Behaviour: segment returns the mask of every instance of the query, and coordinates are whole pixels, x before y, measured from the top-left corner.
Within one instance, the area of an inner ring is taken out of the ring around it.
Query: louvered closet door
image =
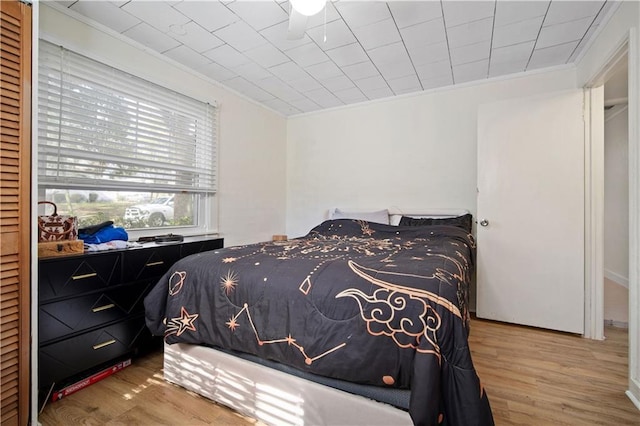
[[[0,421],[2,425],[24,425],[28,424],[30,371],[29,365],[30,307],[30,121],[31,51],[31,6],[12,0],[0,0],[0,43],[1,141],[0,164],[0,307],[1,393]]]

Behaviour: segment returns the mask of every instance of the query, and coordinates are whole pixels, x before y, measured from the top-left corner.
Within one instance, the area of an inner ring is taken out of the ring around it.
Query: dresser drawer
[[[78,374],[111,360],[127,354],[132,351],[144,341],[150,339],[150,334],[145,324],[144,316],[140,316],[124,321],[65,340],[53,344],[41,346],[39,350],[39,386],[43,387]]]
[[[104,292],[100,292],[47,304],[39,305],[39,341],[44,344],[53,339],[61,338],[67,335],[85,330],[122,319],[131,314],[144,311],[143,300],[156,281],[146,280],[130,285],[118,287]]]
[[[169,245],[163,246],[151,247],[139,250],[134,250],[125,252],[123,258],[123,272],[125,281],[133,281],[161,277],[180,257],[180,245]]]
[[[53,299],[78,295],[107,288],[121,282],[120,263],[120,253],[106,253],[97,255],[72,257],[64,259],[41,260],[39,264],[39,301],[42,303]]]

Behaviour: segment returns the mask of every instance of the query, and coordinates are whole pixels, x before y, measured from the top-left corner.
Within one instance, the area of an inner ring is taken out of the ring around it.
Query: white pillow
[[[346,219],[363,220],[365,221],[383,224],[389,224],[389,217],[388,210],[383,210],[371,212],[349,212],[340,210],[336,208],[332,216],[332,219]]]

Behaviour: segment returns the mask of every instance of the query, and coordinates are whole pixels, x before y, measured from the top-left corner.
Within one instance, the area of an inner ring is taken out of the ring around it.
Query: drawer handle
[[[93,277],[97,276],[97,273],[93,272],[95,273],[90,273],[76,276],[72,276],[72,280],[78,280]]]
[[[116,306],[112,303],[110,304],[109,304],[98,307],[92,309],[92,312],[96,313],[102,311],[110,309]]]
[[[93,346],[94,351],[104,347],[108,346],[116,342],[115,338],[114,340],[113,338],[112,340],[106,341],[102,343]]]
[[[164,264],[164,261],[157,261],[155,262],[147,263],[145,266],[147,267],[160,265]]]

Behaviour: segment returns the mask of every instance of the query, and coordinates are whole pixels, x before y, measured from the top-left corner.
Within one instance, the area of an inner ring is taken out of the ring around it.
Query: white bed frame
[[[184,344],[164,345],[164,378],[169,381],[221,404],[231,408],[244,415],[270,425],[321,425],[360,426],[369,425],[392,426],[412,425],[409,413],[389,405],[313,382],[207,347]]]
[[[229,354],[212,348],[186,344],[164,345],[164,378],[168,381],[231,408],[244,415],[269,425],[288,425],[391,426],[413,425],[409,413],[396,407],[361,396],[352,394],[279,371]],[[402,212],[398,209],[389,209],[391,224],[397,224],[402,215],[416,217],[453,217],[466,214],[468,210],[454,209],[431,210],[427,213]],[[331,218],[334,209],[328,213]]]

